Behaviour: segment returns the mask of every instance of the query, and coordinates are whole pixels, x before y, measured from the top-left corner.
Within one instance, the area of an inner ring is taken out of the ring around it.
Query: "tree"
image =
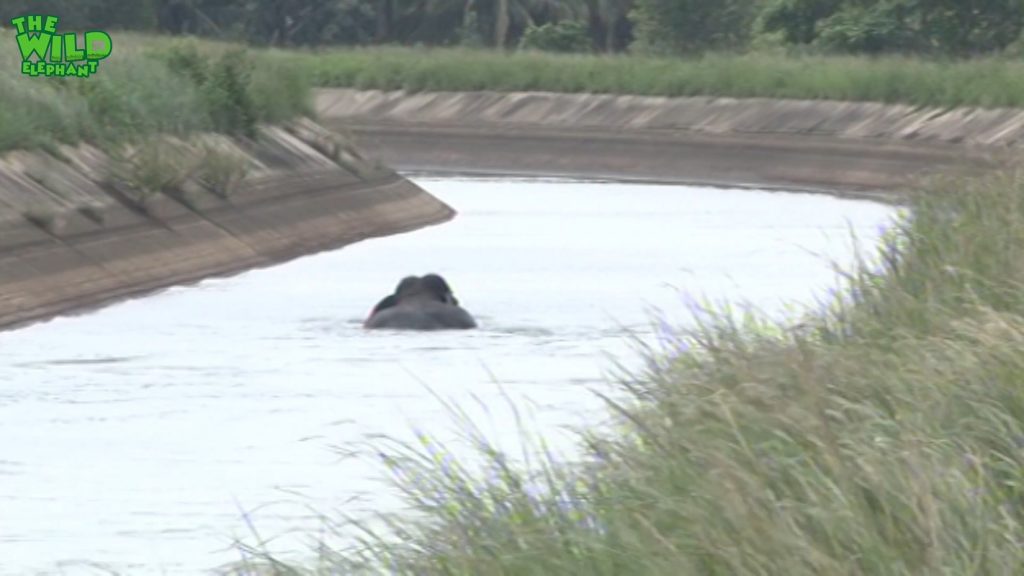
[[[921,34],[915,32],[914,15],[907,5],[897,2],[879,2],[868,6],[853,5],[849,4],[841,7],[836,13],[822,21],[818,27],[818,37],[815,43],[828,50],[876,54],[884,52],[909,52],[921,50],[924,46],[924,39]]]
[[[243,4],[246,33],[251,41],[284,46],[366,42],[371,35],[374,15],[364,0],[246,0]]]
[[[467,35],[478,37],[480,28],[476,25],[473,0],[406,0],[405,4],[397,4],[392,25],[392,38],[403,43],[421,43],[431,45],[442,45],[463,42]]]
[[[634,31],[638,47],[647,51],[677,53],[692,53],[715,49],[732,49],[744,46],[749,40],[758,4],[758,0],[721,0],[714,2],[703,0],[637,0],[630,16],[634,23]]]
[[[587,9],[590,34],[595,49],[610,53],[622,50],[628,45],[631,38],[632,24],[628,17],[634,5],[634,0],[585,0]]]
[[[497,49],[503,49],[506,45],[508,29],[510,24],[510,17],[509,13],[510,7],[510,0],[497,0],[497,8],[495,16],[495,37],[494,44]]]
[[[376,8],[375,13],[376,29],[374,41],[378,43],[382,43],[391,39],[392,35],[392,27],[395,17],[395,0],[376,0]]]
[[[1016,0],[907,0],[901,3],[914,12],[924,40],[929,47],[946,53],[967,55],[1001,50],[1019,38],[1024,24],[1024,2]]]
[[[59,31],[83,30],[101,28],[150,30],[156,27],[156,16],[157,8],[155,0],[143,0],[124,3],[107,0],[7,0],[0,3],[0,26],[7,26],[12,18],[25,14],[47,14],[60,17]]]
[[[782,31],[786,42],[797,44],[814,44],[827,49],[849,52],[917,52],[968,55],[1001,50],[1019,38],[1024,24],[1024,0],[776,0],[762,15],[763,30]]]
[[[550,22],[556,23],[564,19],[577,19],[583,10],[583,0],[475,0],[474,4],[476,9],[478,22],[485,37],[491,37],[495,48],[504,48],[514,43],[526,29]]]
[[[820,21],[836,13],[842,4],[844,0],[777,0],[765,9],[761,17],[763,31],[771,32],[782,31],[785,42],[793,44],[811,44],[818,36],[817,26]]]

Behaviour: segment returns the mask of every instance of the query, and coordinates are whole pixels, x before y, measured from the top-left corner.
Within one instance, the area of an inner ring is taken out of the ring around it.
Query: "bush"
[[[901,18],[899,18],[888,5],[877,5],[871,8],[853,7],[844,9],[819,23],[818,28],[820,32],[814,44],[833,51],[875,54],[886,52],[912,51],[917,48],[920,41]]]
[[[239,134],[251,137],[255,136],[255,128],[258,118],[250,90],[252,74],[252,64],[243,50],[233,50],[223,54],[212,66],[206,81],[202,86],[203,94],[207,101],[209,113],[212,115],[213,125],[217,131],[232,134]]]
[[[252,64],[245,50],[234,49],[223,52],[214,60],[201,54],[194,45],[184,45],[171,48],[166,54],[153,53],[165,61],[172,71],[182,78],[197,86],[211,125],[218,132],[254,136],[257,116],[251,93]]]
[[[276,123],[310,112],[309,75],[306,68],[292,66],[277,54],[264,51],[248,51],[207,42],[184,42],[147,37],[125,36],[95,76],[88,79],[51,79],[29,78],[8,70],[17,71],[17,52],[0,52],[0,129],[0,150],[49,146],[54,142],[73,143],[86,140],[111,150],[156,133],[181,136],[200,131],[216,131],[236,135],[254,135],[258,122]]]
[[[191,82],[179,79],[165,63],[138,53],[130,53],[113,62],[107,62],[95,76],[84,81],[66,81],[62,95],[72,92],[84,98],[92,124],[89,131],[80,135],[85,139],[97,141],[105,146],[116,146],[138,135],[161,133],[180,135],[211,128],[209,115],[198,87]]]
[[[63,90],[53,84],[0,71],[0,123],[0,151],[16,148],[36,148],[50,141],[71,142],[77,141],[82,134],[91,132],[93,127],[86,102],[81,98],[71,97]]]
[[[311,115],[315,112],[312,107],[309,88],[313,83],[307,69],[289,65],[287,61],[274,54],[265,54],[251,72],[249,87],[252,104],[260,122],[277,123],[291,119],[298,115]]]
[[[196,154],[181,142],[157,135],[144,139],[131,148],[115,155],[111,168],[111,175],[116,183],[126,186],[136,199],[143,199],[176,190],[195,172],[199,159]]]
[[[195,170],[195,176],[200,183],[216,195],[226,199],[234,193],[238,185],[249,172],[248,160],[238,153],[212,143],[208,143],[201,149],[201,155]]]
[[[538,27],[532,26],[525,31],[520,43],[520,48],[552,52],[588,52],[590,48],[590,42],[587,30],[582,23],[574,21],[564,21],[557,23],[548,23]]]

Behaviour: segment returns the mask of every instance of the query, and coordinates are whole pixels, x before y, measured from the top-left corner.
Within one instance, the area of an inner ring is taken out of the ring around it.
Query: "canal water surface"
[[[407,438],[415,427],[444,439],[456,434],[442,400],[462,405],[493,439],[514,451],[519,437],[509,399],[528,415],[530,429],[570,452],[572,437],[564,427],[599,421],[604,409],[592,391],[610,389],[610,372],[642,364],[633,339],[652,341],[655,310],[679,323],[687,322],[690,295],[746,301],[778,315],[794,303],[811,304],[836,283],[831,263],[852,261],[853,232],[867,245],[894,213],[890,206],[818,195],[686,187],[542,180],[416,179],[460,213],[449,223],[299,259],[279,266],[169,290],[85,314],[0,333],[0,574],[95,574],[97,564],[128,574],[195,574],[239,558],[231,540],[254,541],[253,526],[271,549],[304,553],[320,524],[315,512],[348,513],[396,507],[395,494],[381,485],[382,469],[366,458],[345,456],[377,433]],[[359,325],[370,308],[406,274],[442,273],[482,327],[476,331],[422,334],[366,332]]]

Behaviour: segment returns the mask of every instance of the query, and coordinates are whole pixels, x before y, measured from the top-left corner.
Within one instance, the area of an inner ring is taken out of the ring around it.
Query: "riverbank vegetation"
[[[604,56],[539,53],[504,53],[467,49],[366,48],[350,50],[298,51],[278,52],[277,57],[307,71],[316,85],[369,89],[423,91],[525,90],[671,96],[716,96],[850,100],[938,106],[1024,107],[1024,61],[994,58],[967,61],[930,61],[900,56],[883,57],[757,54],[736,55],[712,54],[686,59],[651,56]]]
[[[307,573],[474,574],[793,574],[1018,574],[1024,566],[1024,336],[1024,169],[978,180],[937,179],[915,201],[912,211],[889,231],[876,255],[863,255],[832,298],[796,325],[694,305],[695,328],[662,330],[662,344],[648,352],[648,371],[626,377],[610,405],[615,424],[581,434],[584,455],[577,462],[558,461],[535,444],[540,461],[523,465],[477,436],[483,466],[460,460],[432,442],[386,450],[384,460],[413,511],[383,517],[390,529],[368,534],[356,548],[320,551],[320,565]],[[279,573],[305,573],[303,569],[278,565]]]
[[[1024,20],[1024,5],[1018,0],[989,0],[985,2],[953,2],[946,0],[614,0],[309,0],[283,2],[276,0],[142,0],[128,4],[113,0],[10,0],[0,7],[0,19],[5,25],[10,19],[31,11],[61,16],[64,28],[136,30],[177,35],[188,34],[277,47],[384,44],[443,46],[459,45],[503,49],[522,47],[560,51],[695,53],[711,50],[741,51],[772,46],[824,52],[877,54],[904,53],[961,57],[1019,49]]]
[[[203,130],[235,135],[252,135],[257,123],[280,121],[309,112],[309,82],[301,70],[291,69],[278,60],[267,58],[263,52],[210,43],[154,42],[141,37],[118,35],[115,49],[101,71],[90,78],[47,79],[20,75],[16,50],[0,52],[0,126],[0,151],[88,141],[109,149],[152,134],[183,135]]]
[[[0,56],[2,95],[26,101],[29,89],[42,92],[32,105],[50,101],[35,116],[56,134],[96,131],[88,125],[139,126],[161,122],[166,130],[236,121],[237,114],[266,120],[301,108],[305,79],[318,85],[393,90],[526,90],[670,96],[721,96],[871,101],[928,106],[1024,107],[1024,4],[1016,0],[995,0],[978,9],[972,4],[930,0],[733,0],[483,0],[422,3],[409,0],[307,0],[287,3],[264,0],[144,0],[126,8],[114,0],[9,2],[0,8],[0,24],[29,11],[60,14],[62,30],[111,29],[118,47],[95,82],[71,84],[28,82],[17,74],[15,50]],[[169,51],[175,36],[201,37],[194,44],[215,52],[248,44],[247,63],[210,64],[212,85],[192,88],[198,76],[186,69],[184,91],[163,90],[176,79],[165,67],[181,60],[164,60],[154,67],[121,46],[146,43]],[[203,111],[212,100],[228,101],[211,93],[225,90],[230,77],[251,74],[252,97],[231,98],[237,110]],[[96,93],[135,93],[139,102],[101,105],[102,123],[79,108]],[[127,81],[132,86],[95,90],[93,85]],[[68,98],[57,98],[52,87],[73,88]],[[52,110],[52,102],[69,100],[64,110]],[[8,117],[25,117],[20,107]],[[17,130],[19,139],[32,129]]]

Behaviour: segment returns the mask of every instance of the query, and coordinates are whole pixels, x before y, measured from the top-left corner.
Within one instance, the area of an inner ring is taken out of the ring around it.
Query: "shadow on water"
[[[117,356],[82,358],[65,358],[49,359],[37,361],[14,363],[13,366],[19,368],[44,368],[56,366],[77,366],[108,365],[128,363],[145,358],[141,355],[139,356]]]

